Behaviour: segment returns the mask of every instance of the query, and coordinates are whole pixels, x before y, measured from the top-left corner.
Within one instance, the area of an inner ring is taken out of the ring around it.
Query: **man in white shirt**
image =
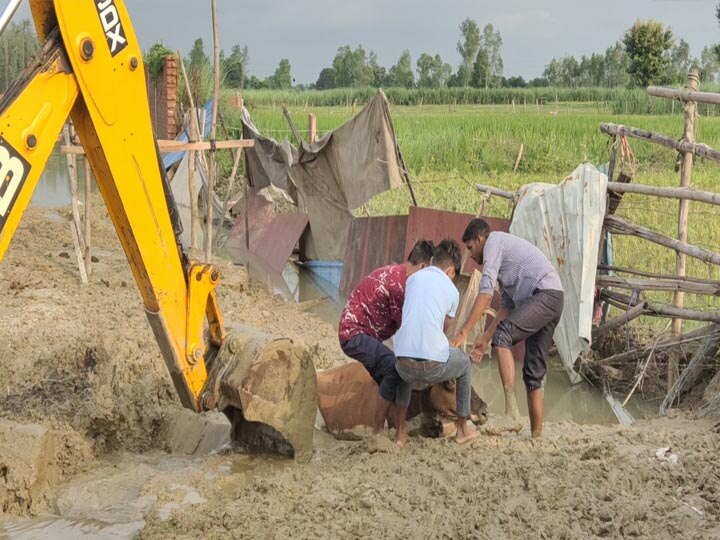
[[[431,266],[417,272],[408,278],[402,314],[402,323],[393,340],[397,371],[404,382],[398,390],[398,405],[408,405],[412,383],[433,384],[456,379],[457,421],[456,442],[463,444],[477,437],[478,432],[470,429],[467,423],[470,412],[471,383],[469,358],[462,350],[450,347],[445,332],[459,305],[459,293],[452,280],[460,273],[461,257],[460,248],[454,240],[445,239],[435,248]]]

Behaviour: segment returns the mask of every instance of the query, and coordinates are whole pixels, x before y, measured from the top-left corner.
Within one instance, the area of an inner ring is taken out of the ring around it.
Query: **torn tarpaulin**
[[[310,217],[310,233],[306,247],[306,254],[309,259],[339,260],[343,257],[347,232],[352,219],[352,212],[380,193],[403,185],[406,174],[392,124],[388,102],[383,93],[379,91],[371,102],[353,118],[312,144],[303,143],[298,151],[287,141],[278,143],[259,134],[246,110],[242,111],[244,136],[255,140],[255,147],[246,150],[246,168],[251,184],[258,189],[272,184],[288,191],[294,196],[293,185],[297,188],[301,206]]]

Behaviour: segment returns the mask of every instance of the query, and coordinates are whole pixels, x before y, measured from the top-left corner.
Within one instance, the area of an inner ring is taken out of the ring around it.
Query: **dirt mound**
[[[0,418],[44,425],[58,433],[57,465],[59,479],[87,468],[91,454],[97,457],[117,450],[138,451],[166,447],[166,420],[180,405],[143,309],[142,301],[112,225],[99,199],[95,203],[92,228],[94,263],[89,286],[81,285],[70,234],[68,210],[29,208],[0,267],[0,298],[4,299],[0,316],[0,368],[4,378],[0,393]],[[327,367],[342,358],[333,329],[324,323],[249,288],[244,270],[219,261],[224,281],[218,294],[226,323],[236,322],[263,328],[266,332],[308,343],[318,367]]]

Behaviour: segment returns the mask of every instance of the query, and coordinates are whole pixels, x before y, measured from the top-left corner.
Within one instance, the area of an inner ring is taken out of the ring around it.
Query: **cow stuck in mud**
[[[344,365],[327,370],[318,372],[318,419],[321,426],[338,439],[354,438],[359,430],[372,427],[374,411],[378,386],[361,364],[353,362]],[[455,385],[450,382],[431,385],[421,390],[413,389],[411,401],[407,413],[407,420],[420,416],[419,434],[430,437],[449,436],[454,430],[454,421],[457,417],[456,413]],[[476,425],[483,425],[487,420],[487,405],[473,389],[471,399],[471,421]],[[390,415],[388,415],[388,426],[394,427]]]

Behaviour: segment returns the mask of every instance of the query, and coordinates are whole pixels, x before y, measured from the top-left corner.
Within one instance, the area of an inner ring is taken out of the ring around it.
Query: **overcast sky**
[[[622,37],[624,32],[635,20],[652,18],[670,26],[676,36],[689,42],[692,54],[698,56],[705,45],[720,42],[720,29],[714,16],[716,0],[474,0],[371,0],[357,1],[325,0],[262,1],[218,0],[221,47],[227,51],[235,44],[248,45],[250,59],[250,72],[262,78],[272,74],[281,58],[289,58],[296,83],[314,82],[322,68],[330,65],[338,47],[346,44],[363,46],[376,52],[380,63],[390,68],[406,47],[412,53],[413,65],[421,53],[439,54],[456,69],[459,62],[456,46],[459,36],[459,22],[471,16],[481,27],[490,22],[500,31],[503,41],[502,53],[506,76],[519,75],[529,79],[540,75],[551,58],[571,54],[576,56],[600,52]],[[158,41],[187,55],[196,37],[202,37],[209,55],[212,47],[210,0],[126,0],[143,50]],[[29,16],[29,9],[25,1],[17,18]]]

